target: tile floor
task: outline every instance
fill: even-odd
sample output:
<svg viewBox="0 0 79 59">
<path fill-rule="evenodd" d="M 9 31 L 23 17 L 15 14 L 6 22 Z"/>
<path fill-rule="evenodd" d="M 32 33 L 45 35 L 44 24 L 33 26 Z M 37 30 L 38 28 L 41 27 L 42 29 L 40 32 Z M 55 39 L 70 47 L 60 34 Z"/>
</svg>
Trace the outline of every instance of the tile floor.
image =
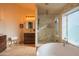
<svg viewBox="0 0 79 59">
<path fill-rule="evenodd" d="M 6 50 L 0 53 L 0 56 L 35 56 L 36 54 L 36 49 L 34 45 L 13 45 L 9 47 L 8 46 Z"/>
</svg>

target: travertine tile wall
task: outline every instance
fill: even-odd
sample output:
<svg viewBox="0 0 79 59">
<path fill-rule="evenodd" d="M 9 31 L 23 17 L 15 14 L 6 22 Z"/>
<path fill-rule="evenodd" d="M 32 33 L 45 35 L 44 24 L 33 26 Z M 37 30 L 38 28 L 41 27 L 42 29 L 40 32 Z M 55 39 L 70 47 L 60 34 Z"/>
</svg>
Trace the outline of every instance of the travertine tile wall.
<svg viewBox="0 0 79 59">
<path fill-rule="evenodd" d="M 57 38 L 55 33 L 55 23 L 54 23 L 54 18 L 56 17 L 52 15 L 52 18 L 51 15 L 39 15 L 39 32 L 38 32 L 38 43 L 48 43 L 48 42 L 56 42 L 58 40 L 60 42 L 61 40 L 60 41 L 58 37 Z M 44 26 L 47 26 L 45 28 L 43 28 Z M 43 29 L 41 29 L 42 27 Z M 40 29 L 41 29 L 41 30 Z"/>
</svg>

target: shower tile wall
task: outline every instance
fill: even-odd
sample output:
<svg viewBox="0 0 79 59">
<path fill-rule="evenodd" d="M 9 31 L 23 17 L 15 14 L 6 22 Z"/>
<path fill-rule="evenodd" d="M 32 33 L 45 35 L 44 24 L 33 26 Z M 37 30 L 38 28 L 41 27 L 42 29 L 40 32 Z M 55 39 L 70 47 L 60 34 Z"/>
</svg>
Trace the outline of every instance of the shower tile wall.
<svg viewBox="0 0 79 59">
<path fill-rule="evenodd" d="M 38 43 L 41 44 L 53 42 L 57 42 L 56 41 L 57 38 L 55 38 L 54 33 L 55 33 L 54 28 L 54 17 L 51 17 L 47 15 L 39 15 L 38 19 L 39 17 L 39 23 L 38 36 Z"/>
</svg>

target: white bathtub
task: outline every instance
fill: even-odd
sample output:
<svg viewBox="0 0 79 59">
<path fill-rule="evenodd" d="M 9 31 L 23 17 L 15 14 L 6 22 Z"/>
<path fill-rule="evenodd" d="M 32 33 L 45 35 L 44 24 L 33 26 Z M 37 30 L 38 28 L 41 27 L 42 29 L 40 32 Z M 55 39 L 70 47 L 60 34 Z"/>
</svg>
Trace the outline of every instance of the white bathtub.
<svg viewBox="0 0 79 59">
<path fill-rule="evenodd" d="M 37 56 L 79 56 L 79 48 L 71 45 L 69 44 L 67 44 L 64 48 L 63 43 L 46 43 L 48 44 L 44 44 L 37 49 Z"/>
</svg>

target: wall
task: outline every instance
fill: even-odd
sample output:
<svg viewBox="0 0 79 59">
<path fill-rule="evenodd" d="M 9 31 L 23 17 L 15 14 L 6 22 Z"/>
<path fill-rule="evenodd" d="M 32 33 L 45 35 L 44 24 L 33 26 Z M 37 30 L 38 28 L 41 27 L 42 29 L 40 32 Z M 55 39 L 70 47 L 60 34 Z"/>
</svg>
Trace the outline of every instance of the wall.
<svg viewBox="0 0 79 59">
<path fill-rule="evenodd" d="M 24 24 L 26 20 L 27 23 L 26 18 L 27 15 L 31 15 L 35 16 L 35 10 L 31 11 L 33 10 L 28 11 L 29 9 L 28 7 L 28 9 L 21 6 L 17 4 L 0 4 L 0 34 L 4 34 L 8 36 L 6 37 L 17 37 L 21 39 L 23 40 L 21 40 L 20 41 L 24 40 L 23 39 L 22 37 L 24 35 L 20 35 L 23 34 L 24 31 L 21 29 L 20 30 L 19 24 Z M 27 4 L 26 8 L 28 6 Z M 33 6 L 35 6 L 34 4 Z M 31 5 L 31 7 L 32 7 L 32 6 Z"/>
<path fill-rule="evenodd" d="M 23 39 L 19 42 L 22 43 L 23 43 L 24 39 L 23 41 L 24 37 L 24 33 L 25 33 L 29 32 L 30 34 L 30 30 L 26 28 L 28 26 L 26 26 L 29 21 L 33 22 L 33 28 L 35 28 L 35 21 L 36 23 L 35 18 L 31 18 L 33 19 L 29 18 L 27 20 L 26 16 L 36 16 L 36 12 L 35 14 L 36 10 L 36 8 L 35 4 L 21 4 L 19 5 L 21 9 L 20 13 L 21 12 L 20 16 L 21 14 L 21 19 L 20 24 L 24 24 L 24 28 L 20 29 L 20 38 Z M 33 32 L 32 30 L 31 32 Z M 22 10 L 22 8 L 23 8 L 23 9 Z"/>
<path fill-rule="evenodd" d="M 1 15 L 0 22 L 4 22 L 1 24 L 0 25 L 1 25 L 0 30 L 2 33 L 3 34 L 7 35 L 7 37 L 13 37 L 18 36 L 18 32 L 17 34 L 19 28 L 18 27 L 18 18 L 16 6 L 12 4 L 0 4 L 0 7 L 1 11 L 0 11 L 1 13 L 0 17 Z M 2 30 L 3 30 L 3 31 L 2 32 Z"/>
<path fill-rule="evenodd" d="M 45 43 L 52 42 L 56 42 L 57 39 L 59 41 L 55 34 L 55 25 L 54 21 L 55 15 L 46 15 L 40 14 L 42 15 L 38 15 L 39 20 L 39 24 L 38 35 L 38 43 Z"/>
</svg>

